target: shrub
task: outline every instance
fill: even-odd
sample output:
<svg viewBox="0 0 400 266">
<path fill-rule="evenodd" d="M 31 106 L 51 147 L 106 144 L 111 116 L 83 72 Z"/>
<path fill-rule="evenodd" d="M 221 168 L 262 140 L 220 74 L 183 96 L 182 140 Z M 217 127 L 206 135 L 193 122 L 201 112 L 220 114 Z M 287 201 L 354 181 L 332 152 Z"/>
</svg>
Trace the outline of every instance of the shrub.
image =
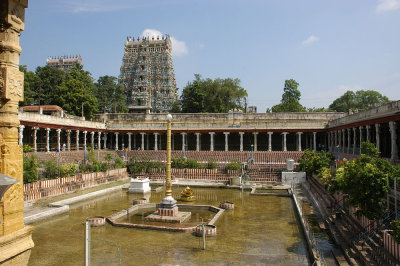
<svg viewBox="0 0 400 266">
<path fill-rule="evenodd" d="M 43 161 L 42 164 L 44 168 L 44 175 L 46 179 L 53 179 L 57 178 L 60 174 L 60 168 L 58 164 L 56 162 L 52 161 Z"/>
<path fill-rule="evenodd" d="M 37 180 L 37 166 L 38 168 L 37 157 L 35 156 L 32 156 L 28 157 L 24 157 L 23 160 L 23 179 L 24 183 L 29 183 L 36 182 Z"/>
<path fill-rule="evenodd" d="M 32 152 L 34 150 L 33 147 L 29 146 L 31 145 L 26 144 L 24 145 L 23 146 L 23 153 Z"/>
<path fill-rule="evenodd" d="M 186 159 L 185 164 L 185 168 L 192 169 L 197 169 L 198 167 L 198 163 L 196 159 Z"/>
<path fill-rule="evenodd" d="M 233 161 L 227 164 L 226 167 L 227 170 L 240 170 L 241 168 L 241 167 L 240 163 L 236 160 L 237 161 Z"/>
<path fill-rule="evenodd" d="M 217 169 L 217 163 L 215 159 L 210 159 L 207 164 L 207 167 L 205 168 L 210 169 Z"/>
<path fill-rule="evenodd" d="M 117 168 L 124 168 L 126 167 L 126 163 L 119 157 L 118 156 L 115 160 L 115 162 L 114 167 Z"/>
<path fill-rule="evenodd" d="M 172 161 L 171 166 L 172 168 L 183 169 L 185 168 L 185 159 L 183 158 L 173 158 Z"/>
<path fill-rule="evenodd" d="M 400 220 L 393 220 L 390 224 L 391 229 L 393 230 L 392 235 L 398 243 L 399 241 L 400 243 Z"/>
</svg>

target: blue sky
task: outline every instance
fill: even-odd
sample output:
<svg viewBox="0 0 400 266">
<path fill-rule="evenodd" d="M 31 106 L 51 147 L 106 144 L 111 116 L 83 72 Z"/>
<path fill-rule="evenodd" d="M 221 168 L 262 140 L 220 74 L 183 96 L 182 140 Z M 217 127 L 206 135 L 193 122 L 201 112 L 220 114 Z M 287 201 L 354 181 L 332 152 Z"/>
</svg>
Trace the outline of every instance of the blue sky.
<svg viewBox="0 0 400 266">
<path fill-rule="evenodd" d="M 25 31 L 21 35 L 22 54 L 20 63 L 28 66 L 28 70 L 34 71 L 37 66 L 44 66 L 48 56 L 81 54 L 85 69 L 91 72 L 94 78 L 104 75 L 118 76 L 126 37 L 142 35 L 146 31 L 170 34 L 173 39 L 173 55 L 176 78 L 180 93 L 197 72 L 206 78 L 239 78 L 249 95 L 249 104 L 258 106 L 258 113 L 280 102 L 284 81 L 291 78 L 300 82 L 301 103 L 308 107 L 326 107 L 347 90 L 374 89 L 394 100 L 400 100 L 400 0 L 209 0 L 149 0 L 145 1 L 127 0 L 31 0 L 26 11 Z"/>
</svg>

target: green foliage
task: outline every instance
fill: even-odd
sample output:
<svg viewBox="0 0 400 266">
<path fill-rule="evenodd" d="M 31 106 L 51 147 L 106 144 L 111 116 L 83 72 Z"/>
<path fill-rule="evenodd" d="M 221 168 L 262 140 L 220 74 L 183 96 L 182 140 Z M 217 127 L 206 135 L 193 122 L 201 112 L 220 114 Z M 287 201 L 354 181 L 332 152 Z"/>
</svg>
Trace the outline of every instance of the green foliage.
<svg viewBox="0 0 400 266">
<path fill-rule="evenodd" d="M 299 83 L 292 79 L 288 80 L 285 80 L 284 88 L 284 92 L 282 95 L 281 103 L 272 107 L 271 109 L 266 111 L 279 112 L 305 112 L 306 110 L 299 102 L 301 95 L 300 91 L 298 89 Z"/>
<path fill-rule="evenodd" d="M 193 159 L 177 158 L 173 158 L 171 163 L 171 167 L 173 168 L 182 169 L 195 169 L 199 168 L 199 166 L 197 160 Z"/>
<path fill-rule="evenodd" d="M 23 148 L 23 152 L 25 153 L 34 151 L 34 148 L 27 144 L 24 144 Z"/>
<path fill-rule="evenodd" d="M 83 107 L 84 116 L 92 118 L 97 110 L 97 100 L 94 95 L 93 88 L 94 87 L 92 79 L 89 72 L 83 70 L 81 66 L 76 63 L 70 70 L 67 74 L 65 79 L 60 85 L 56 87 L 56 93 L 57 94 L 53 95 L 52 103 L 61 106 L 64 110 L 70 114 L 78 116 L 82 116 L 82 105 Z"/>
<path fill-rule="evenodd" d="M 23 182 L 25 183 L 29 183 L 36 182 L 37 180 L 37 173 L 38 175 L 37 168 L 38 166 L 37 157 L 32 155 L 33 156 L 24 156 L 23 159 Z"/>
<path fill-rule="evenodd" d="M 215 159 L 210 159 L 207 164 L 206 168 L 209 169 L 217 169 L 217 163 Z"/>
<path fill-rule="evenodd" d="M 226 113 L 233 109 L 239 109 L 244 110 L 244 101 L 247 96 L 247 92 L 241 87 L 239 79 L 230 79 L 232 78 L 222 79 L 218 78 L 214 80 L 210 79 L 202 79 L 200 75 L 196 74 L 193 82 L 187 84 L 183 90 L 180 98 L 182 110 L 183 113 Z"/>
<path fill-rule="evenodd" d="M 182 108 L 181 103 L 179 100 L 176 100 L 172 102 L 171 107 L 169 111 L 171 113 L 180 113 L 182 112 Z"/>
<path fill-rule="evenodd" d="M 78 165 L 73 163 L 60 165 L 53 161 L 45 161 L 41 163 L 41 164 L 44 169 L 44 170 L 43 174 L 44 178 L 49 179 L 62 178 L 75 175 L 78 169 Z"/>
<path fill-rule="evenodd" d="M 127 167 L 128 167 L 128 171 L 131 173 L 137 174 L 143 172 L 148 172 L 152 169 L 157 169 L 160 171 L 163 169 L 165 169 L 165 166 L 160 162 L 153 162 L 146 158 L 137 159 L 136 157 L 131 157 Z"/>
<path fill-rule="evenodd" d="M 355 109 L 362 110 L 370 109 L 376 105 L 380 105 L 385 104 L 390 102 L 388 98 L 382 95 L 378 92 L 373 90 L 360 90 L 355 92 L 351 91 L 348 91 L 343 95 L 335 100 L 333 102 L 328 108 L 332 110 L 338 112 L 348 112 L 350 109 L 355 110 Z"/>
<path fill-rule="evenodd" d="M 111 160 L 113 159 L 113 155 L 111 153 L 107 153 L 105 156 L 105 160 L 106 160 L 108 165 L 110 165 Z"/>
<path fill-rule="evenodd" d="M 383 160 L 382 159 L 369 156 L 363 154 L 358 158 L 342 165 L 343 170 L 336 174 L 336 180 L 338 187 L 337 189 L 346 194 L 349 194 L 348 202 L 352 205 L 359 208 L 362 214 L 363 214 L 369 219 L 373 220 L 379 218 L 383 215 L 385 208 L 385 194 L 388 190 L 387 181 L 387 173 L 379 166 L 383 164 L 377 162 Z"/>
<path fill-rule="evenodd" d="M 229 170 L 239 170 L 241 169 L 241 165 L 240 165 L 239 161 L 235 160 L 230 162 L 226 165 L 226 169 Z"/>
<path fill-rule="evenodd" d="M 313 151 L 315 150 L 310 150 L 306 149 L 301 157 L 299 158 L 298 163 L 299 163 L 298 168 L 301 171 L 305 171 L 307 175 L 307 176 L 311 176 L 313 174 L 317 174 L 317 176 L 321 169 L 325 168 L 329 168 L 334 159 L 334 157 L 331 153 L 323 151 L 319 152 Z"/>
<path fill-rule="evenodd" d="M 49 105 L 54 104 L 54 99 L 58 97 L 57 92 L 57 87 L 61 85 L 64 82 L 66 74 L 63 70 L 58 69 L 48 66 L 43 67 L 37 67 L 35 73 L 35 74 L 38 79 L 38 84 L 34 87 L 36 94 L 35 103 L 36 105 L 38 101 L 39 91 L 40 90 L 41 105 Z M 64 106 L 59 106 L 62 107 Z"/>
<path fill-rule="evenodd" d="M 128 110 L 126 103 L 126 95 L 121 85 L 117 84 L 117 78 L 112 76 L 106 76 L 108 75 L 100 77 L 95 85 L 96 89 L 96 97 L 99 104 L 99 111 L 104 113 L 108 112 L 110 113 L 114 112 L 115 113 L 119 112 L 120 113 L 127 112 Z"/>
<path fill-rule="evenodd" d="M 90 72 L 83 70 L 82 66 L 76 63 L 68 72 L 48 66 L 40 67 L 36 69 L 35 73 L 27 71 L 26 66 L 20 66 L 20 68 L 25 74 L 24 90 L 25 98 L 23 105 L 39 104 L 39 94 L 40 96 L 40 105 L 57 105 L 64 109 L 69 114 L 80 116 L 82 115 L 82 105 L 84 110 L 84 116 L 92 118 L 95 112 L 97 112 L 98 104 L 95 95 L 97 95 Z M 124 93 L 120 94 L 121 91 L 117 91 L 118 97 L 124 97 Z"/>
<path fill-rule="evenodd" d="M 390 227 L 392 231 L 393 229 L 392 235 L 399 244 L 400 240 L 400 220 L 394 220 L 390 223 Z"/>
<path fill-rule="evenodd" d="M 365 154 L 374 157 L 379 157 L 380 152 L 379 151 L 375 146 L 375 144 L 368 142 L 362 142 L 361 145 L 361 154 Z"/>
<path fill-rule="evenodd" d="M 126 167 L 126 163 L 121 159 L 123 158 L 118 157 L 115 159 L 115 163 L 114 167 L 117 169 L 120 168 L 124 168 Z"/>
</svg>

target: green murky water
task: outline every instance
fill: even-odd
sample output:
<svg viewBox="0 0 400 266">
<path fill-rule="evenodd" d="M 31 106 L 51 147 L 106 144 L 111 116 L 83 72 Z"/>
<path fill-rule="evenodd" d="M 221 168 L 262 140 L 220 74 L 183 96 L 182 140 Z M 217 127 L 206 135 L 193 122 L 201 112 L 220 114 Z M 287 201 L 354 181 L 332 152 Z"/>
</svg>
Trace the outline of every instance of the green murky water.
<svg viewBox="0 0 400 266">
<path fill-rule="evenodd" d="M 268 196 L 250 196 L 248 192 L 242 192 L 238 190 L 226 189 L 193 188 L 197 199 L 193 204 L 207 204 L 218 206 L 220 201 L 231 201 L 235 203 L 235 209 L 231 211 L 226 211 L 216 224 L 218 233 L 216 237 L 207 238 L 207 250 L 201 250 L 201 239 L 189 233 L 163 232 L 161 231 L 113 227 L 108 224 L 102 227 L 92 228 L 92 238 L 91 259 L 92 265 L 225 265 L 247 265 L 251 264 L 284 265 L 308 265 L 306 245 L 296 218 L 291 198 Z M 33 236 L 35 247 L 32 251 L 29 265 L 84 265 L 84 222 L 86 217 L 101 215 L 107 216 L 118 210 L 129 208 L 132 200 L 140 196 L 121 191 L 104 197 L 71 206 L 70 212 L 35 224 Z M 163 196 L 162 192 L 156 193 L 152 192 L 150 202 L 160 202 Z M 191 222 L 196 221 L 207 215 L 201 213 L 193 215 Z M 174 188 L 174 197 L 178 198 L 183 188 Z M 210 217 L 204 217 L 206 221 Z"/>
</svg>

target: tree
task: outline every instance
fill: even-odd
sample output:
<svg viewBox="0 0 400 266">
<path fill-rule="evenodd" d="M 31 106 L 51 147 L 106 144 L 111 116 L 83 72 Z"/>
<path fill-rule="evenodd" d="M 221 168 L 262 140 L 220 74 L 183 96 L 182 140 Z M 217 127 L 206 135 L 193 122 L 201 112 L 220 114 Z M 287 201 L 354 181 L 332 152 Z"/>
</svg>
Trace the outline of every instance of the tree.
<svg viewBox="0 0 400 266">
<path fill-rule="evenodd" d="M 38 78 L 38 83 L 35 87 L 36 94 L 39 96 L 40 94 L 40 105 L 50 105 L 54 104 L 54 98 L 57 98 L 58 96 L 56 92 L 58 87 L 64 82 L 66 75 L 65 71 L 48 66 L 38 67 L 37 68 L 35 73 Z M 36 99 L 35 103 L 38 104 L 38 99 Z"/>
<path fill-rule="evenodd" d="M 182 109 L 181 104 L 179 100 L 176 100 L 172 102 L 171 107 L 169 111 L 171 113 L 178 113 L 182 112 Z"/>
<path fill-rule="evenodd" d="M 351 109 L 364 110 L 369 109 L 376 106 L 376 105 L 380 105 L 385 104 L 390 102 L 388 98 L 382 95 L 378 92 L 373 90 L 360 90 L 355 92 L 351 91 L 348 91 L 343 95 L 335 100 L 333 102 L 328 108 L 332 110 L 338 112 L 347 112 Z"/>
<path fill-rule="evenodd" d="M 82 116 L 82 108 L 84 111 L 84 116 L 92 118 L 97 110 L 97 101 L 95 97 L 85 88 L 85 84 L 81 81 L 68 77 L 61 85 L 57 86 L 56 91 L 58 96 L 53 98 L 52 104 L 55 104 L 60 106 L 67 112 L 73 115 Z"/>
<path fill-rule="evenodd" d="M 126 95 L 121 85 L 117 84 L 117 78 L 112 76 L 106 76 L 99 77 L 99 78 L 96 84 L 95 83 L 96 89 L 96 97 L 98 101 L 99 107 L 99 111 L 104 113 L 109 112 L 127 112 L 128 110 L 126 103 Z"/>
<path fill-rule="evenodd" d="M 231 110 L 236 109 L 244 110 L 244 106 L 243 103 L 246 96 L 247 98 L 247 92 L 241 87 L 239 79 L 234 79 L 230 78 L 222 79 L 218 78 L 214 80 L 210 79 L 202 79 L 200 75 L 196 74 L 193 82 L 188 83 L 182 92 L 181 98 L 182 113 L 198 113 L 202 112 L 211 113 L 225 113 Z"/>
<path fill-rule="evenodd" d="M 285 80 L 284 88 L 284 92 L 282 95 L 281 103 L 277 105 L 274 105 L 271 109 L 272 112 L 302 112 L 306 111 L 304 107 L 299 102 L 301 95 L 300 91 L 298 89 L 299 83 L 294 80 L 295 79 L 291 79 L 289 80 Z"/>
</svg>

